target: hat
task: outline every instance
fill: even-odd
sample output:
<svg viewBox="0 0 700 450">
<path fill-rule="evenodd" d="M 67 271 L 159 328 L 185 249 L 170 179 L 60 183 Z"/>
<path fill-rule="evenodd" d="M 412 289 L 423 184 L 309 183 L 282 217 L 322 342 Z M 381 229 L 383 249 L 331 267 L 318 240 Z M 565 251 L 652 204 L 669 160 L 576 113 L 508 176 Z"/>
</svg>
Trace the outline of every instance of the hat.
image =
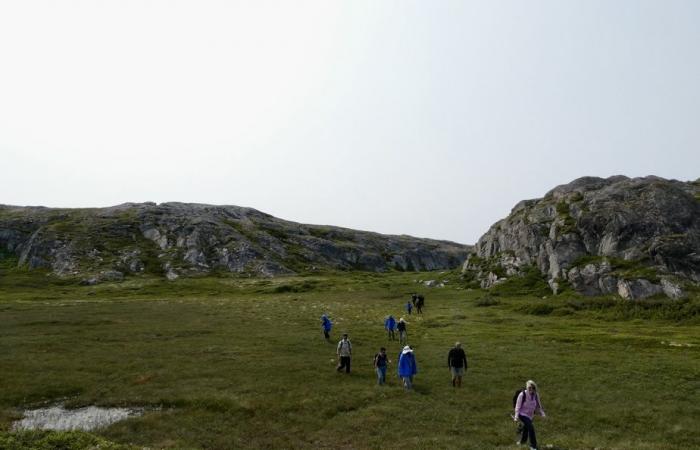
<svg viewBox="0 0 700 450">
<path fill-rule="evenodd" d="M 401 322 L 405 321 L 404 320 L 404 318 L 402 317 L 398 320 Z"/>
<path fill-rule="evenodd" d="M 411 347 L 407 345 L 403 348 L 402 353 L 403 354 L 405 354 L 414 351 L 410 348 Z"/>
</svg>

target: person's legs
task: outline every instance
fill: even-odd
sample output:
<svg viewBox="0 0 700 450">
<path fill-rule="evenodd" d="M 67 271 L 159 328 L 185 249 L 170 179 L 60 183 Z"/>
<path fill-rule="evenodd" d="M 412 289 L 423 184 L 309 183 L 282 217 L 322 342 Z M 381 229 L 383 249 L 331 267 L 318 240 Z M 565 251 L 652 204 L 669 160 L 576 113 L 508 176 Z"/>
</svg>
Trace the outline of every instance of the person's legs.
<svg viewBox="0 0 700 450">
<path fill-rule="evenodd" d="M 456 378 L 456 387 L 461 388 L 462 380 L 462 376 L 459 376 L 459 374 Z"/>
<path fill-rule="evenodd" d="M 346 373 L 350 373 L 351 357 L 346 357 Z"/>
<path fill-rule="evenodd" d="M 529 434 L 530 444 L 531 448 L 533 448 L 537 449 L 538 447 L 535 430 L 534 428 L 534 424 L 530 420 L 530 425 Z"/>
<path fill-rule="evenodd" d="M 523 424 L 523 429 L 522 436 L 520 442 L 524 444 L 526 443 L 529 437 L 531 447 L 537 448 L 537 443 L 536 439 L 535 432 L 531 419 L 522 415 L 518 415 L 519 418 Z"/>
<path fill-rule="evenodd" d="M 378 380 L 378 384 L 381 385 L 385 384 L 386 378 L 386 367 L 379 367 L 377 369 L 376 368 Z"/>
</svg>

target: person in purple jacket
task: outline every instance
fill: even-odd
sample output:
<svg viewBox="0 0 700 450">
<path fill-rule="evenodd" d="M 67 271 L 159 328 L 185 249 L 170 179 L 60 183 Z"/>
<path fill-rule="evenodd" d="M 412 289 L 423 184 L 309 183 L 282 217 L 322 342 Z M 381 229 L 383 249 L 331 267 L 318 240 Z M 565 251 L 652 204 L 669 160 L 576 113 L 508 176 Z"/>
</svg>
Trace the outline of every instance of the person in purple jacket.
<svg viewBox="0 0 700 450">
<path fill-rule="evenodd" d="M 521 445 L 526 443 L 529 437 L 531 450 L 537 450 L 537 443 L 535 431 L 533 424 L 534 413 L 538 412 L 542 417 L 546 417 L 545 412 L 542 406 L 537 390 L 537 386 L 534 381 L 528 379 L 525 390 L 521 391 L 516 400 L 514 415 L 514 421 L 520 420 L 523 424 L 522 438 L 516 444 Z"/>
</svg>

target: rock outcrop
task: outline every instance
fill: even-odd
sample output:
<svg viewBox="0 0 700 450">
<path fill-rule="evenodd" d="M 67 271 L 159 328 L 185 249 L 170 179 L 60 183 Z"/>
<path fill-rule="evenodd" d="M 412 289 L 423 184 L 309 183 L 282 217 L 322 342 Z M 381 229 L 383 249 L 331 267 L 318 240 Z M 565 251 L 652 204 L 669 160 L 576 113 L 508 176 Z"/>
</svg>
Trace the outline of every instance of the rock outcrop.
<svg viewBox="0 0 700 450">
<path fill-rule="evenodd" d="M 415 271 L 456 268 L 463 262 L 471 247 L 451 242 L 400 236 L 392 236 L 328 226 L 306 225 L 282 220 L 251 208 L 175 203 L 143 203 L 93 209 L 55 209 L 40 207 L 0 206 L 0 258 L 15 258 L 18 265 L 32 269 L 43 268 L 61 276 L 80 276 L 85 284 L 120 280 L 124 275 L 149 272 L 173 279 L 185 275 L 227 272 L 259 276 L 271 276 L 323 269 L 381 271 L 393 270 Z"/>
<path fill-rule="evenodd" d="M 615 293 L 626 299 L 637 299 L 663 293 L 672 298 L 683 297 L 682 283 L 700 283 L 700 181 L 682 182 L 652 176 L 632 179 L 622 176 L 606 178 L 585 177 L 555 188 L 541 199 L 525 200 L 515 205 L 508 217 L 496 223 L 479 240 L 463 266 L 463 273 L 474 275 L 485 289 L 524 272 L 525 268 L 535 266 L 545 276 L 554 294 L 567 284 L 577 291 L 587 295 L 595 295 Z"/>
</svg>

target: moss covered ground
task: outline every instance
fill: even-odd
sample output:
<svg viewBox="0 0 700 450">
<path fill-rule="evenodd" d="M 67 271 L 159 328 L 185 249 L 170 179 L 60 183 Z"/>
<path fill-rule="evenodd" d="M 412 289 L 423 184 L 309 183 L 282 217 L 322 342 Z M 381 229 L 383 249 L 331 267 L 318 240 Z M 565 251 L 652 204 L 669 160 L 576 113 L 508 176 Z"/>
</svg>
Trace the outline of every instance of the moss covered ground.
<svg viewBox="0 0 700 450">
<path fill-rule="evenodd" d="M 422 448 L 497 449 L 515 448 L 515 428 L 508 416 L 513 392 L 529 378 L 538 382 L 549 418 L 535 421 L 542 449 L 700 449 L 697 419 L 700 408 L 700 303 L 695 292 L 686 302 L 657 301 L 633 304 L 610 298 L 585 299 L 569 293 L 554 297 L 524 295 L 522 289 L 487 292 L 463 288 L 454 273 L 333 273 L 270 279 L 217 277 L 168 281 L 146 275 L 115 284 L 82 286 L 44 274 L 5 268 L 0 279 L 0 448 Z M 24 409 L 59 402 L 74 407 L 89 405 L 146 407 L 146 414 L 92 433 L 11 432 L 10 427 Z M 400 345 L 386 339 L 382 325 L 385 315 L 404 316 L 403 306 L 415 290 L 426 294 L 424 314 L 407 316 L 410 345 L 414 346 L 419 368 L 413 392 L 404 392 L 394 375 L 384 387 L 376 387 L 371 358 L 380 346 L 386 346 L 394 368 Z M 463 341 L 470 363 L 463 389 L 454 390 L 446 364 L 446 354 L 455 341 Z M 335 343 L 341 332 L 348 332 L 355 348 L 351 375 L 335 373 Z M 330 344 L 323 339 L 318 317 L 327 312 L 335 323 Z M 429 289 L 416 281 L 449 279 L 445 287 Z"/>
</svg>

